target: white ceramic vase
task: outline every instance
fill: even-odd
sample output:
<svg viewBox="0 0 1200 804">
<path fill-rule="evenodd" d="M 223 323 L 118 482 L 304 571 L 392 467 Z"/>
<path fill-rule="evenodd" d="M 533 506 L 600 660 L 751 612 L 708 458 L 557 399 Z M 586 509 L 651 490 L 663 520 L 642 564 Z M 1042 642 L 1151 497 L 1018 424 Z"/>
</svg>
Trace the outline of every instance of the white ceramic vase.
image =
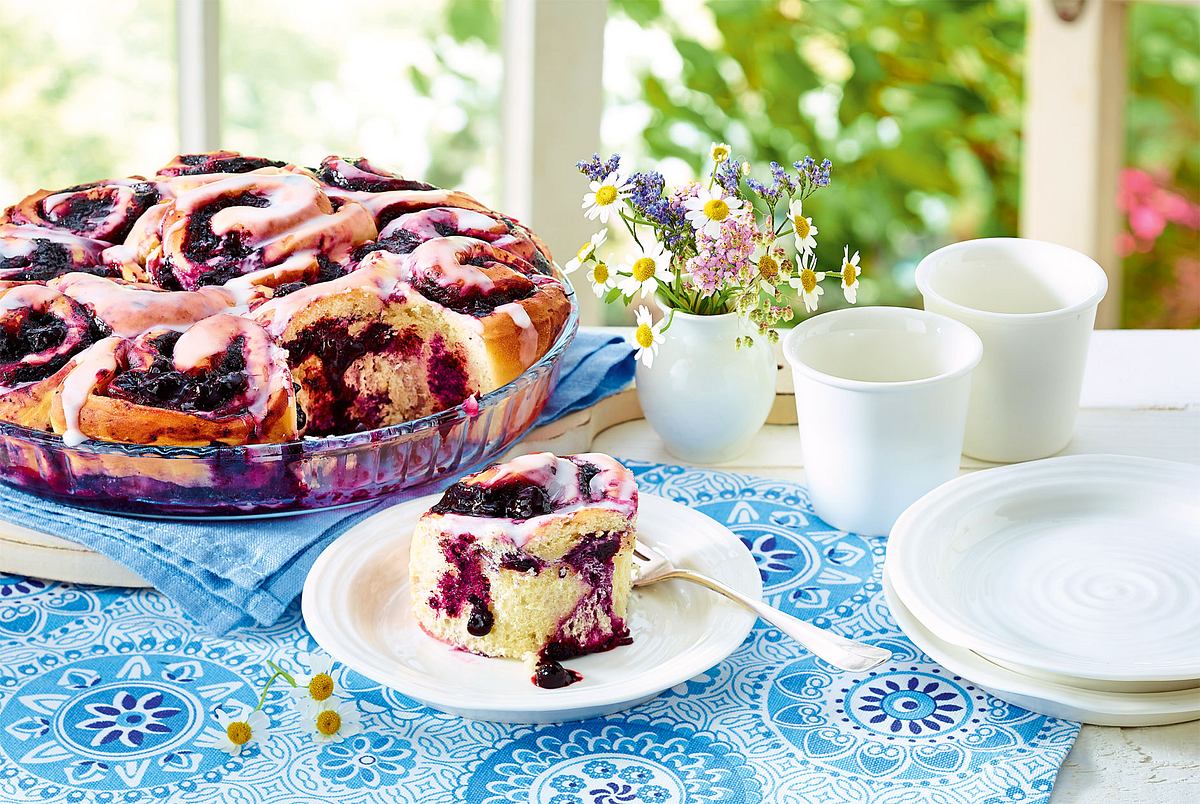
<svg viewBox="0 0 1200 804">
<path fill-rule="evenodd" d="M 677 311 L 650 369 L 639 363 L 636 374 L 636 385 L 644 416 L 663 441 L 669 453 L 689 463 L 706 464 L 729 461 L 743 453 L 766 421 L 775 395 L 777 365 L 767 340 L 757 337 L 753 346 L 736 348 L 737 336 L 745 334 L 735 313 L 703 317 Z"/>
</svg>

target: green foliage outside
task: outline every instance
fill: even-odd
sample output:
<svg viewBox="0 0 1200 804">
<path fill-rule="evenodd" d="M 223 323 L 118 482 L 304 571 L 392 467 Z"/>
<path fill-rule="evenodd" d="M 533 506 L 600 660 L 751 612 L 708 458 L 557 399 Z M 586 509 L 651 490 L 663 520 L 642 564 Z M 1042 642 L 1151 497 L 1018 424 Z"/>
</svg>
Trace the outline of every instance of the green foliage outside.
<svg viewBox="0 0 1200 804">
<path fill-rule="evenodd" d="M 645 157 L 677 157 L 699 169 L 706 153 L 698 142 L 726 141 L 762 168 L 772 159 L 786 165 L 809 154 L 834 160 L 832 189 L 808 210 L 821 231 L 819 253 L 823 263 L 837 262 L 843 242 L 863 250 L 865 273 L 861 302 L 916 304 L 911 275 L 919 258 L 942 244 L 972 237 L 1016 235 L 1018 224 L 1025 2 L 1021 0 L 779 0 L 705 0 L 697 11 L 708 16 L 720 39 L 703 42 L 685 31 L 706 27 L 664 14 L 660 0 L 617 0 L 614 7 L 642 27 L 665 30 L 684 64 L 677 81 L 647 72 L 641 78 L 641 95 L 654 111 L 644 133 Z M 1141 4 L 1131 10 L 1128 164 L 1150 168 L 1164 182 L 1196 200 L 1200 165 L 1197 106 L 1200 93 L 1198 10 Z M 1195 287 L 1176 274 L 1198 250 L 1197 231 L 1169 225 L 1151 252 L 1130 258 L 1125 293 L 1126 325 L 1193 326 L 1200 322 L 1179 314 L 1175 297 Z"/>
</svg>

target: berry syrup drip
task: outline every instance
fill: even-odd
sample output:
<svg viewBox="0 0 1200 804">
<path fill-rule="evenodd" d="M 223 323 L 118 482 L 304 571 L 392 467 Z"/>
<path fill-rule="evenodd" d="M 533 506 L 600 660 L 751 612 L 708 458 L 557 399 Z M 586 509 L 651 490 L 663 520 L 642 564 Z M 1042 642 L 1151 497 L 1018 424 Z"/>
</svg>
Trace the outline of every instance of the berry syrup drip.
<svg viewBox="0 0 1200 804">
<path fill-rule="evenodd" d="M 381 321 L 372 322 L 351 335 L 352 320 L 326 317 L 317 321 L 286 344 L 289 364 L 294 370 L 313 356 L 319 373 L 310 383 L 307 412 L 310 436 L 362 431 L 382 426 L 385 413 L 379 407 L 362 404 L 358 390 L 346 381 L 350 366 L 370 352 L 397 356 L 402 359 L 411 359 L 419 353 L 422 343 L 419 333 L 413 328 L 398 330 Z"/>
<path fill-rule="evenodd" d="M 4 258 L 0 258 L 0 279 L 22 282 L 43 282 L 70 272 L 79 271 L 110 277 L 119 275 L 118 269 L 100 264 L 82 264 L 76 260 L 70 247 L 65 243 L 39 238 L 32 239 L 33 247 L 27 254 Z"/>
<path fill-rule="evenodd" d="M 562 666 L 558 661 L 543 659 L 536 664 L 534 673 L 531 680 L 534 685 L 546 689 L 555 689 L 565 687 L 582 680 L 583 676 L 577 672 Z"/>
<path fill-rule="evenodd" d="M 244 352 L 245 336 L 235 337 L 215 365 L 208 371 L 198 374 L 185 373 L 175 369 L 172 352 L 180 333 L 169 333 L 154 339 L 153 344 L 157 351 L 148 368 L 128 371 L 117 376 L 109 385 L 108 395 L 138 404 L 193 412 L 220 413 L 231 401 L 245 393 L 248 382 Z"/>
<path fill-rule="evenodd" d="M 253 253 L 254 249 L 246 244 L 238 232 L 232 231 L 222 236 L 213 232 L 211 220 L 219 211 L 232 207 L 247 207 L 264 208 L 270 205 L 269 199 L 252 192 L 244 192 L 236 195 L 220 198 L 193 213 L 187 221 L 182 254 L 190 260 L 208 265 L 211 269 L 198 278 L 198 285 L 221 285 L 244 273 L 242 262 Z M 170 266 L 165 260 L 162 272 L 169 276 L 159 276 L 160 283 L 169 289 L 181 289 L 176 278 L 170 275 Z"/>
<path fill-rule="evenodd" d="M 483 569 L 481 553 L 475 545 L 475 537 L 469 534 L 462 534 L 443 540 L 441 546 L 444 557 L 453 570 L 443 574 L 438 582 L 438 590 L 427 602 L 432 609 L 444 611 L 448 616 L 457 617 L 469 606 L 467 625 L 468 634 L 479 637 L 484 636 L 490 632 L 494 624 L 494 619 L 489 607 L 490 601 L 490 583 Z"/>
<path fill-rule="evenodd" d="M 327 157 L 315 171 L 316 178 L 324 184 L 345 190 L 375 193 L 402 190 L 432 190 L 436 188 L 432 185 L 412 180 L 375 168 L 364 158 L 349 160 L 336 157 Z"/>
<path fill-rule="evenodd" d="M 233 152 L 189 154 L 180 155 L 175 161 L 158 172 L 159 176 L 181 176 L 223 173 L 241 174 L 265 167 L 283 167 L 287 163 L 259 157 L 244 156 Z"/>
<path fill-rule="evenodd" d="M 603 532 L 586 535 L 580 543 L 563 557 L 562 562 L 573 569 L 585 583 L 592 587 L 592 594 L 584 596 L 575 610 L 563 622 L 574 620 L 582 607 L 587 607 L 595 624 L 591 632 L 582 637 L 569 633 L 561 625 L 555 637 L 543 649 L 541 659 L 546 660 L 561 661 L 581 655 L 607 651 L 633 642 L 623 618 L 618 617 L 613 609 L 612 589 L 614 570 L 614 557 L 620 549 L 623 533 Z M 604 628 L 599 615 L 604 615 L 612 627 Z"/>
</svg>

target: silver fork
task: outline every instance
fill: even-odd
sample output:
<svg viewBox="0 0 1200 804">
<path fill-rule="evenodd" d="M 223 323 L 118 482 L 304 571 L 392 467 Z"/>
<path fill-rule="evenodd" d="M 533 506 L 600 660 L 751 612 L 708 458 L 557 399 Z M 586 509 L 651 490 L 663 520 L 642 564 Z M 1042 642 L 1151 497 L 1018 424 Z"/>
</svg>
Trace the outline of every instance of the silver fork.
<svg viewBox="0 0 1200 804">
<path fill-rule="evenodd" d="M 891 659 L 890 651 L 846 638 L 792 616 L 762 602 L 749 597 L 714 579 L 694 571 L 675 567 L 664 554 L 638 539 L 634 552 L 636 571 L 633 587 L 645 586 L 669 579 L 680 579 L 701 585 L 738 603 L 804 646 L 815 655 L 831 665 L 847 671 L 858 672 L 869 670 Z"/>
</svg>

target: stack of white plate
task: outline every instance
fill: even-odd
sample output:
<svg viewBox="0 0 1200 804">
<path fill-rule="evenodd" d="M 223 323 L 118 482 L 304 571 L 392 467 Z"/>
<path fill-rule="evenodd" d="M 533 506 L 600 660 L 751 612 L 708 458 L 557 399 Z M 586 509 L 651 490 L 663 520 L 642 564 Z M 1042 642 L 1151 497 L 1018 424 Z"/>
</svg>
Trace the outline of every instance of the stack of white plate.
<svg viewBox="0 0 1200 804">
<path fill-rule="evenodd" d="M 1041 713 L 1101 725 L 1156 725 L 1200 719 L 1200 467 L 1142 458 L 1096 455 L 1062 457 L 979 472 L 953 480 L 920 499 L 901 516 L 890 534 L 883 581 L 893 615 L 908 637 L 934 660 L 1007 701 Z"/>
</svg>

